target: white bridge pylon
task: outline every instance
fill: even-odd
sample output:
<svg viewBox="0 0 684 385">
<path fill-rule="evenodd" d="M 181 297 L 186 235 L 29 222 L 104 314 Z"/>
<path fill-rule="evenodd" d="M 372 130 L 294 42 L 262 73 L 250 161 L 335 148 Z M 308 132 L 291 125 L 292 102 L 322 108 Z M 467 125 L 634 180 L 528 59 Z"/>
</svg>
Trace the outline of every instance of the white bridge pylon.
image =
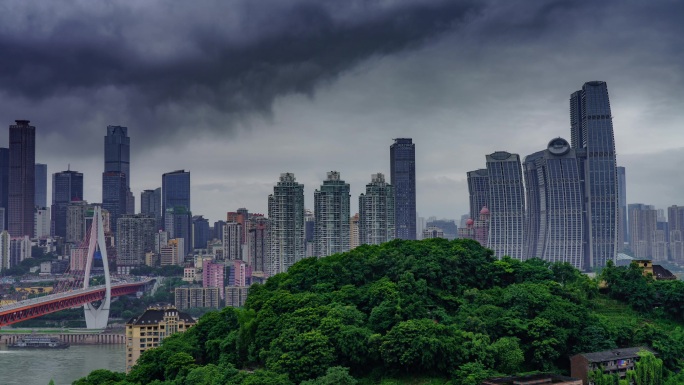
<svg viewBox="0 0 684 385">
<path fill-rule="evenodd" d="M 105 282 L 105 297 L 97 307 L 90 303 L 84 304 L 84 310 L 87 329 L 103 329 L 107 327 L 110 309 L 111 299 L 111 282 L 105 241 L 102 220 L 101 208 L 95 205 L 94 209 L 92 225 L 91 225 L 86 264 L 84 275 L 84 288 L 88 288 L 89 284 L 91 269 L 94 263 L 95 254 L 99 250 L 103 262 Z"/>
</svg>

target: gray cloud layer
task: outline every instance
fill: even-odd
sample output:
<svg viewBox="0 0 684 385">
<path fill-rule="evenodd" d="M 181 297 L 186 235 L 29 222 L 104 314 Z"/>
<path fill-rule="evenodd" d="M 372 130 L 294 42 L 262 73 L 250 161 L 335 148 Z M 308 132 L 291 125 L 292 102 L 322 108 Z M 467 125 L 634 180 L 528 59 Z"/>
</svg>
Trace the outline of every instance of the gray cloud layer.
<svg viewBox="0 0 684 385">
<path fill-rule="evenodd" d="M 484 166 L 484 154 L 503 149 L 525 155 L 540 149 L 554 136 L 568 136 L 568 96 L 585 81 L 597 79 L 609 81 L 619 159 L 632 177 L 627 199 L 663 206 L 681 202 L 682 180 L 667 173 L 659 162 L 665 159 L 681 166 L 684 162 L 681 104 L 684 97 L 684 51 L 682 47 L 684 5 L 678 2 L 506 1 L 389 0 L 317 1 L 238 0 L 193 2 L 2 2 L 0 10 L 0 121 L 29 118 L 38 126 L 39 161 L 48 162 L 51 173 L 66 168 L 66 162 L 86 174 L 86 199 L 99 201 L 104 127 L 109 124 L 128 125 L 132 139 L 134 190 L 159 186 L 162 173 L 179 167 L 193 170 L 193 211 L 217 219 L 240 205 L 264 212 L 266 196 L 280 172 L 293 171 L 307 187 L 307 201 L 327 171 L 337 168 L 352 186 L 353 202 L 373 172 L 388 172 L 388 147 L 393 137 L 412 136 L 418 147 L 419 211 L 426 215 L 456 217 L 467 210 L 466 171 Z"/>
</svg>

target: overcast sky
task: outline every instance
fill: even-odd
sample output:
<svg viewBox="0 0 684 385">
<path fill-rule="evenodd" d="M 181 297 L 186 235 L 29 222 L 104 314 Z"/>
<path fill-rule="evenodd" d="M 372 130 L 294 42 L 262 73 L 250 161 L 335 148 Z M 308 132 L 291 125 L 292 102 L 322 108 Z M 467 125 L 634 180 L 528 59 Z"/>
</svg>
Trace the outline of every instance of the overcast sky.
<svg viewBox="0 0 684 385">
<path fill-rule="evenodd" d="M 337 170 L 351 186 L 353 213 L 372 173 L 389 173 L 389 147 L 394 137 L 412 137 L 416 146 L 417 204 L 419 215 L 458 219 L 469 207 L 465 172 L 485 166 L 485 154 L 500 150 L 526 155 L 545 148 L 550 139 L 561 136 L 569 140 L 569 96 L 587 81 L 602 80 L 608 82 L 619 164 L 627 168 L 627 201 L 653 204 L 660 208 L 684 203 L 684 16 L 684 4 L 676 1 L 555 1 L 327 0 L 106 1 L 65 1 L 35 2 L 11 1 L 0 2 L 0 121 L 9 126 L 16 119 L 28 119 L 36 126 L 37 162 L 47 163 L 49 174 L 68 169 L 84 172 L 86 201 L 100 202 L 106 125 L 127 125 L 131 139 L 131 183 L 138 210 L 141 190 L 160 187 L 162 173 L 178 169 L 191 170 L 193 212 L 215 221 L 241 206 L 258 213 L 267 211 L 267 197 L 282 172 L 292 172 L 305 187 L 307 207 L 313 207 L 313 193 L 330 170 Z M 7 146 L 7 134 L 0 136 L 0 145 Z"/>
</svg>

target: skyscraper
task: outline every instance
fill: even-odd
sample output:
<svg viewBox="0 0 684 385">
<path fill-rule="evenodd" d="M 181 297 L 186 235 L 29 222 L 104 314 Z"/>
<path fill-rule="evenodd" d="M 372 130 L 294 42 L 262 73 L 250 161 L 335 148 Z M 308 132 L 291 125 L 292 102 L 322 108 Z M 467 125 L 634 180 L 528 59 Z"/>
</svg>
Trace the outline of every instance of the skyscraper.
<svg viewBox="0 0 684 385">
<path fill-rule="evenodd" d="M 176 206 L 166 210 L 164 218 L 165 218 L 165 229 L 169 234 L 169 239 L 182 239 L 182 249 L 183 255 L 190 253 L 192 250 L 192 214 L 183 206 Z"/>
<path fill-rule="evenodd" d="M 126 184 L 126 176 L 123 172 L 111 171 L 109 172 L 104 172 L 102 178 L 102 190 L 103 194 L 102 199 L 102 207 L 110 213 L 110 221 L 111 231 L 116 235 L 117 227 L 117 221 L 119 217 L 127 213 L 127 204 L 128 192 Z"/>
<path fill-rule="evenodd" d="M 503 151 L 499 151 L 486 156 L 489 181 L 488 207 L 490 212 L 490 223 L 488 247 L 493 250 L 497 257 L 509 256 L 515 259 L 523 259 L 524 239 L 525 198 L 521 165 L 519 155 Z"/>
<path fill-rule="evenodd" d="M 168 208 L 182 207 L 189 211 L 191 210 L 190 187 L 190 172 L 186 172 L 185 170 L 176 170 L 176 171 L 165 173 L 162 177 L 162 213 L 166 213 Z"/>
<path fill-rule="evenodd" d="M 387 242 L 395 238 L 395 192 L 394 187 L 386 182 L 383 173 L 378 173 L 371 176 L 371 182 L 366 185 L 366 193 L 359 196 L 359 243 L 375 245 Z"/>
<path fill-rule="evenodd" d="M 638 259 L 650 259 L 654 256 L 652 255 L 654 238 L 657 228 L 657 211 L 652 205 L 638 204 L 629 204 L 628 208 L 629 212 L 630 240 L 630 247 L 634 257 Z"/>
<path fill-rule="evenodd" d="M 682 206 L 673 205 L 668 208 L 669 245 L 670 259 L 678 263 L 684 262 L 684 207 Z"/>
<path fill-rule="evenodd" d="M 331 171 L 327 173 L 327 179 L 324 181 L 319 190 L 315 190 L 314 195 L 314 209 L 315 221 L 314 244 L 314 254 L 319 257 L 324 257 L 333 254 L 348 251 L 350 250 L 350 185 L 341 180 L 339 171 Z"/>
<path fill-rule="evenodd" d="M 618 252 L 624 251 L 625 242 L 628 241 L 628 233 L 627 216 L 626 183 L 626 171 L 625 167 L 617 167 L 618 196 L 619 208 L 618 214 L 619 218 L 619 226 L 617 247 Z"/>
<path fill-rule="evenodd" d="M 574 92 L 570 99 L 571 140 L 573 149 L 585 149 L 586 158 L 581 165 L 580 175 L 586 175 L 584 193 L 587 233 L 586 241 L 588 246 L 586 270 L 604 266 L 608 260 L 615 260 L 617 254 L 619 198 L 616 164 L 616 156 L 610 102 L 606 83 L 602 81 L 592 81 L 584 84 L 581 90 Z"/>
<path fill-rule="evenodd" d="M 550 262 L 566 262 L 581 270 L 584 263 L 584 236 L 583 195 L 579 169 L 579 162 L 574 151 L 565 139 L 557 138 L 550 141 L 545 151 L 538 152 L 526 157 L 524 163 L 527 198 L 527 216 L 525 238 L 526 244 L 524 256 L 526 259 L 537 257 Z"/>
<path fill-rule="evenodd" d="M 157 229 L 162 228 L 162 209 L 161 196 L 162 198 L 161 187 L 153 190 L 144 190 L 141 194 L 141 213 L 152 216 L 155 220 Z"/>
<path fill-rule="evenodd" d="M 9 175 L 8 220 L 8 230 L 12 237 L 32 236 L 34 228 L 35 184 L 35 127 L 30 125 L 28 120 L 16 120 L 16 124 L 9 127 Z"/>
<path fill-rule="evenodd" d="M 488 205 L 489 183 L 488 171 L 485 169 L 480 169 L 468 172 L 467 173 L 467 180 L 469 192 L 470 208 L 470 219 L 476 221 L 482 208 Z"/>
<path fill-rule="evenodd" d="M 130 139 L 127 134 L 127 127 L 117 126 L 111 126 L 107 126 L 107 134 L 105 137 L 105 172 L 122 172 L 126 177 L 126 190 L 130 190 Z"/>
<path fill-rule="evenodd" d="M 192 229 L 193 249 L 206 249 L 210 237 L 209 232 L 209 221 L 200 215 L 198 216 L 192 216 Z"/>
<path fill-rule="evenodd" d="M 274 192 L 268 198 L 268 211 L 271 228 L 270 233 L 267 269 L 267 275 L 272 276 L 280 272 L 284 272 L 295 263 L 305 257 L 304 224 L 304 185 L 297 183 L 293 173 L 281 173 L 279 182 L 274 187 Z"/>
<path fill-rule="evenodd" d="M 39 208 L 47 207 L 47 165 L 38 163 L 35 166 L 35 206 Z"/>
<path fill-rule="evenodd" d="M 0 210 L 2 213 L 2 223 L 0 223 L 1 230 L 7 230 L 8 210 L 9 184 L 9 148 L 0 148 Z"/>
<path fill-rule="evenodd" d="M 68 207 L 71 202 L 83 200 L 83 174 L 76 171 L 68 170 L 53 174 L 52 199 L 52 212 L 51 227 L 53 235 L 65 238 L 67 237 L 67 225 Z"/>
<path fill-rule="evenodd" d="M 245 226 L 237 222 L 231 221 L 226 223 L 223 228 L 224 232 L 222 240 L 223 250 L 223 255 L 225 260 L 237 260 L 242 259 L 242 234 Z"/>
<path fill-rule="evenodd" d="M 396 238 L 414 240 L 417 238 L 416 226 L 416 194 L 415 159 L 415 147 L 410 138 L 400 138 L 394 139 L 394 143 L 390 147 L 390 163 L 391 183 L 394 187 L 395 191 L 395 224 Z"/>
</svg>

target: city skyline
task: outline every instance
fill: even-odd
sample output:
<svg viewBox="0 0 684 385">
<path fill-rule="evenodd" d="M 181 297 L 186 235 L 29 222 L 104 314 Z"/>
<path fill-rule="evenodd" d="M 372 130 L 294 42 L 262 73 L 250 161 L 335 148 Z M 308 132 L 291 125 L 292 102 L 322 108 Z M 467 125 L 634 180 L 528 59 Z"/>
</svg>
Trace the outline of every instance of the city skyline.
<svg viewBox="0 0 684 385">
<path fill-rule="evenodd" d="M 339 170 L 350 185 L 352 198 L 361 194 L 372 172 L 389 173 L 386 150 L 391 138 L 411 137 L 416 146 L 417 210 L 420 216 L 458 218 L 469 210 L 465 173 L 482 166 L 485 154 L 503 150 L 525 155 L 540 150 L 551 137 L 568 137 L 567 94 L 585 81 L 602 80 L 610 84 L 618 165 L 627 167 L 627 202 L 647 202 L 661 208 L 680 203 L 678 193 L 684 186 L 684 181 L 669 177 L 684 160 L 682 115 L 678 108 L 684 95 L 680 75 L 683 63 L 675 58 L 675 43 L 683 28 L 674 17 L 680 4 L 621 4 L 619 15 L 609 4 L 513 3 L 456 4 L 435 0 L 426 5 L 408 0 L 391 6 L 378 3 L 354 10 L 323 1 L 313 7 L 330 18 L 296 36 L 284 33 L 284 38 L 318 43 L 312 51 L 294 51 L 289 59 L 269 50 L 268 38 L 292 30 L 301 20 L 297 0 L 287 4 L 270 3 L 256 14 L 255 26 L 269 25 L 273 16 L 287 10 L 280 23 L 239 36 L 234 27 L 226 26 L 206 41 L 208 47 L 229 47 L 224 56 L 201 55 L 197 19 L 212 25 L 214 14 L 228 14 L 245 21 L 246 10 L 214 3 L 207 14 L 188 5 L 179 5 L 185 12 L 172 11 L 157 3 L 144 4 L 131 21 L 124 18 L 125 4 L 106 9 L 96 5 L 55 10 L 55 5 L 22 4 L 0 17 L 4 24 L 17 27 L 1 32 L 3 48 L 21 47 L 0 81 L 0 115 L 7 126 L 17 119 L 28 119 L 36 128 L 36 162 L 48 164 L 49 175 L 70 167 L 84 173 L 84 199 L 94 203 L 101 200 L 102 133 L 109 124 L 127 126 L 131 140 L 131 188 L 134 195 L 161 186 L 161 174 L 177 169 L 193 171 L 193 212 L 215 221 L 237 206 L 266 213 L 265 200 L 280 172 L 294 172 L 305 187 L 305 207 L 313 208 L 313 193 L 328 170 Z M 352 33 L 362 42 L 366 31 L 389 31 L 382 37 L 397 43 L 385 48 L 380 40 L 363 46 L 352 44 L 338 56 L 320 47 L 327 43 L 318 34 L 323 28 Z M 216 72 L 229 58 L 230 49 L 241 46 L 268 54 L 275 70 L 248 77 L 257 60 L 246 56 L 243 68 Z M 85 60 L 69 71 L 59 54 L 66 44 L 87 56 L 122 64 L 121 73 L 109 72 L 110 66 L 96 67 L 102 60 Z M 180 30 L 161 38 L 138 21 L 153 14 L 158 25 L 177 25 L 176 13 L 189 20 Z M 45 77 L 21 76 L 47 42 L 58 49 L 44 52 Z M 241 107 L 230 85 L 247 78 L 246 86 L 265 91 L 265 95 L 249 94 Z M 104 17 L 125 32 L 121 38 L 107 35 L 98 25 Z M 35 31 L 15 21 L 30 13 L 49 33 Z M 180 61 L 200 75 L 184 75 L 176 89 L 167 84 L 170 76 L 182 75 Z M 394 19 L 410 14 L 410 34 L 391 28 Z M 189 98 L 188 92 L 206 87 L 208 97 Z M 452 26 L 439 31 L 429 26 L 443 21 Z M 80 33 L 68 34 L 63 25 L 74 25 Z M 154 72 L 165 73 L 165 79 L 141 76 Z M 278 83 L 281 78 L 299 79 L 300 83 Z M 1 135 L 0 146 L 7 146 L 7 135 Z M 331 61 L 339 65 L 320 72 Z M 359 211 L 353 198 L 351 212 Z M 140 39 L 125 39 L 130 32 Z"/>
</svg>

